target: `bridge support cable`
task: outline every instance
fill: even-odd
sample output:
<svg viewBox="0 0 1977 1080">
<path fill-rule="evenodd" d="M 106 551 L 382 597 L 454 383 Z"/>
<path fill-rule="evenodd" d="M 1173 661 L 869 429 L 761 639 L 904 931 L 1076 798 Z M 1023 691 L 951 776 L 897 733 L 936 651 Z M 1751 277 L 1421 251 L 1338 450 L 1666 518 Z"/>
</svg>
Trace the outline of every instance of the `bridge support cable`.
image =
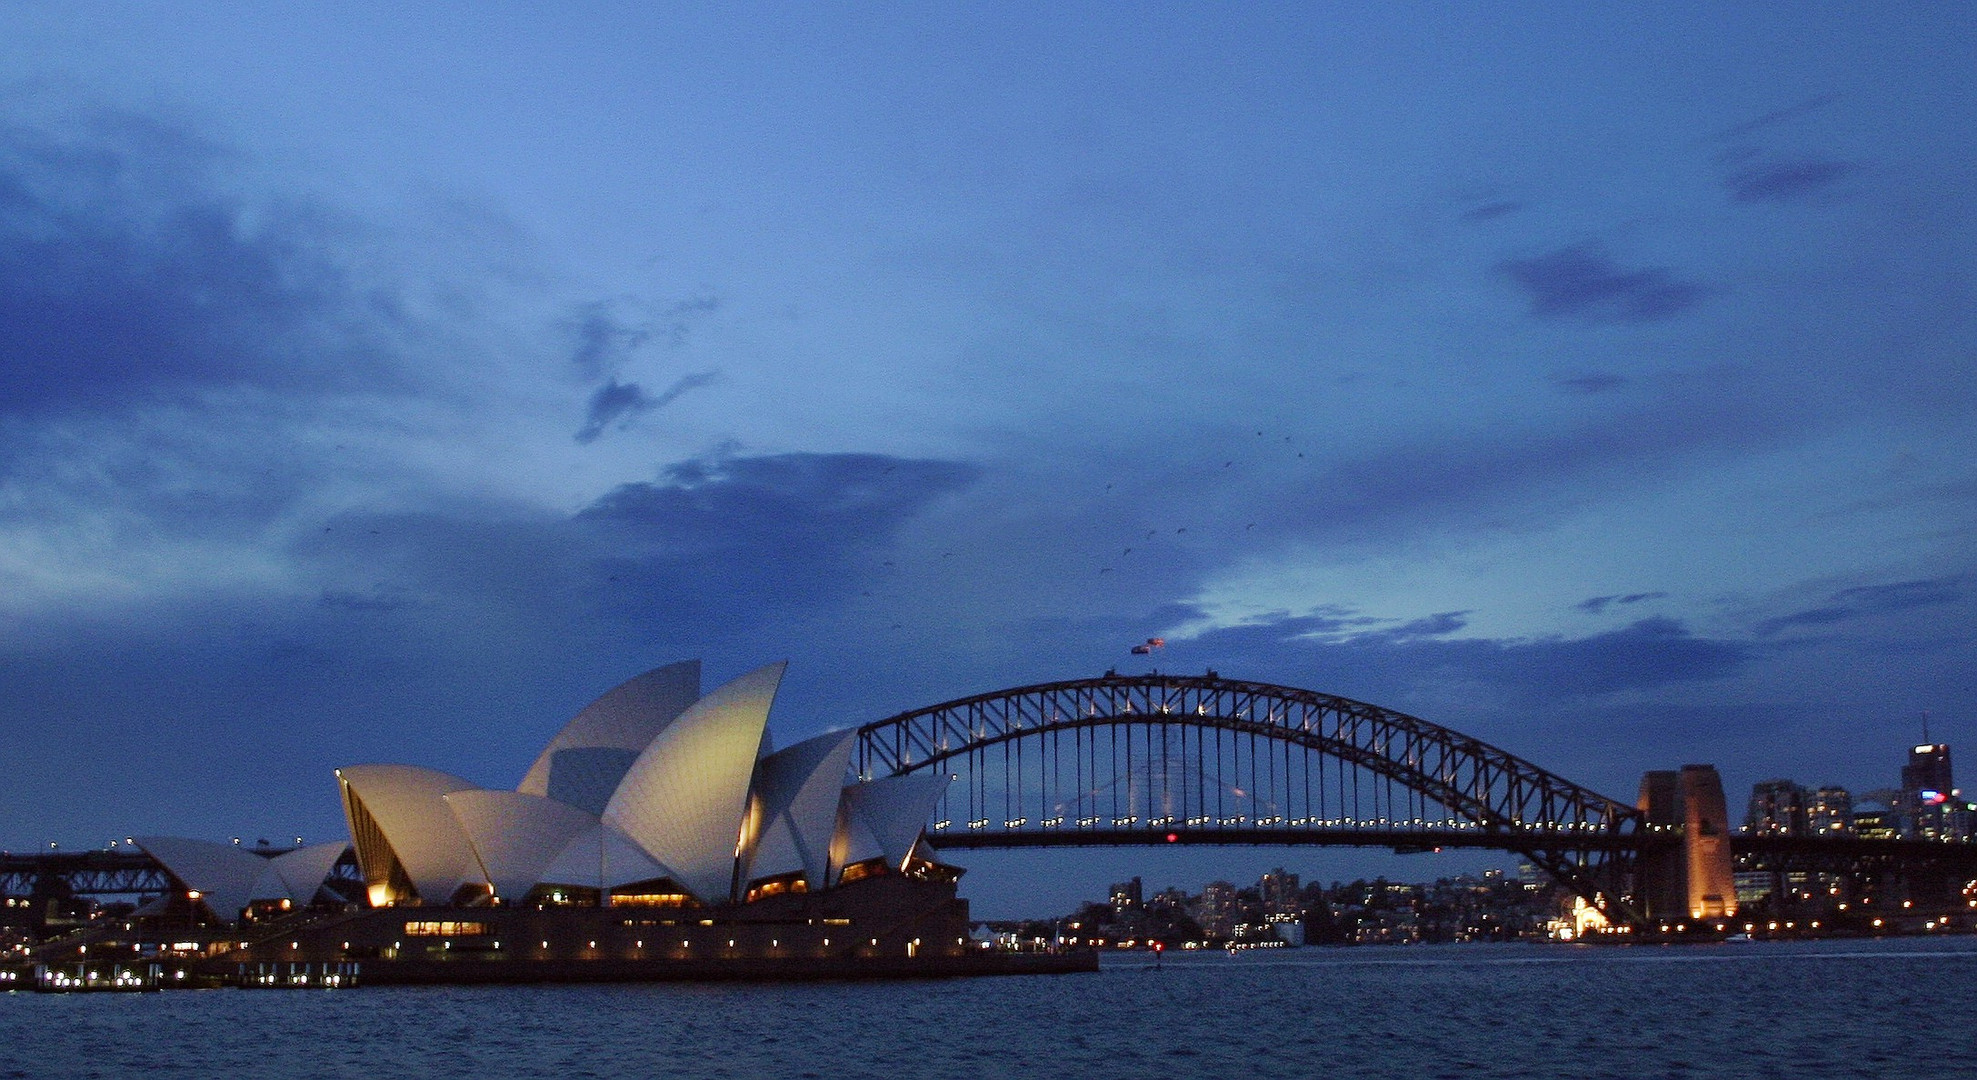
<svg viewBox="0 0 1977 1080">
<path fill-rule="evenodd" d="M 861 727 L 855 754 L 861 776 L 891 775 L 933 769 L 965 773 L 929 834 L 937 848 L 1183 842 L 1353 844 L 1411 850 L 1454 846 L 1493 848 L 1518 853 L 1623 925 L 1642 921 L 1632 893 L 1635 853 L 1647 841 L 1640 812 L 1470 737 L 1402 713 L 1311 691 L 1208 677 L 1149 675 L 1051 683 L 982 695 L 898 715 Z M 1068 777 L 1060 765 L 1067 744 L 1073 761 Z"/>
</svg>

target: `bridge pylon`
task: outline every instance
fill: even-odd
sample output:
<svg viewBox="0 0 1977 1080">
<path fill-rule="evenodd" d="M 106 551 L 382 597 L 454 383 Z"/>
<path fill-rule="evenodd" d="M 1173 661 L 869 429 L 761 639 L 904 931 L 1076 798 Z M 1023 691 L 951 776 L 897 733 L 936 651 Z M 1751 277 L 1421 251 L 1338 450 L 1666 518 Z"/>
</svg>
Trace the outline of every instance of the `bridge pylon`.
<svg viewBox="0 0 1977 1080">
<path fill-rule="evenodd" d="M 1644 846 L 1637 864 L 1637 893 L 1650 920 L 1721 919 L 1736 915 L 1731 838 L 1726 798 L 1719 773 L 1713 765 L 1689 764 L 1678 770 L 1651 770 L 1642 779 L 1638 804 L 1646 832 L 1673 832 L 1680 837 L 1679 845 Z"/>
</svg>

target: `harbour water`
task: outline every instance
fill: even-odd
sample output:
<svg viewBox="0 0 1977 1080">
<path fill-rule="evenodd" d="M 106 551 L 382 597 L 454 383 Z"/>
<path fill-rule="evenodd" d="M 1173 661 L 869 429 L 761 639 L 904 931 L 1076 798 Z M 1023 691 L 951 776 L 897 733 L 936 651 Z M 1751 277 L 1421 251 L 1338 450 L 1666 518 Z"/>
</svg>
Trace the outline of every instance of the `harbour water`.
<svg viewBox="0 0 1977 1080">
<path fill-rule="evenodd" d="M 1071 1078 L 1285 1076 L 1445 1078 L 1886 1077 L 1977 1075 L 1977 938 L 1957 938 L 1628 947 L 1481 945 L 1287 950 L 1169 955 L 1156 967 L 1148 954 L 1108 955 L 1100 973 L 1063 976 L 845 983 L 384 988 L 293 991 L 222 990 L 142 994 L 0 994 L 0 1077 L 474 1077 L 885 1078 L 1019 1076 Z"/>
</svg>

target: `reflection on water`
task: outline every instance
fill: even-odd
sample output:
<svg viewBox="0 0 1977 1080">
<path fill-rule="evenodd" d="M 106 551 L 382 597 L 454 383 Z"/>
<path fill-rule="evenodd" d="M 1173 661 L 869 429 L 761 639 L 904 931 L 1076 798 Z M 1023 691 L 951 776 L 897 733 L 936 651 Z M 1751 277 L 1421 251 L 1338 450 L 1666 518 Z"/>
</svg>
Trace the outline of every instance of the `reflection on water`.
<svg viewBox="0 0 1977 1080">
<path fill-rule="evenodd" d="M 358 989 L 351 991 L 212 991 L 133 995 L 0 995 L 0 1077 L 123 1077 L 142 1071 L 191 1076 L 674 1077 L 1145 1077 L 1677 1077 L 1917 1077 L 1977 1068 L 1977 938 L 1931 940 L 1751 943 L 1653 948 L 1475 945 L 1170 955 L 1156 968 L 1145 954 L 1110 956 L 1098 975 L 878 983 Z"/>
</svg>

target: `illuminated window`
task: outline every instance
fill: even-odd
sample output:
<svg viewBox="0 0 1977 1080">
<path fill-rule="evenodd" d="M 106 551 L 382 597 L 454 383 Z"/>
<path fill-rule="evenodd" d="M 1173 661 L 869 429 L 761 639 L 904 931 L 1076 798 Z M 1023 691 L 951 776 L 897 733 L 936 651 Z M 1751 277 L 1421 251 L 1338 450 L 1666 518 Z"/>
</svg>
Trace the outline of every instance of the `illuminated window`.
<svg viewBox="0 0 1977 1080">
<path fill-rule="evenodd" d="M 404 926 L 404 934 L 408 937 L 425 937 L 434 936 L 449 937 L 479 936 L 489 933 L 488 923 L 474 921 L 452 921 L 408 921 Z"/>
<path fill-rule="evenodd" d="M 807 883 L 800 871 L 794 873 L 759 879 L 751 884 L 745 894 L 745 902 L 751 902 L 779 895 L 807 893 Z"/>
<path fill-rule="evenodd" d="M 671 892 L 653 892 L 651 893 L 621 894 L 613 893 L 610 897 L 610 904 L 614 907 L 634 907 L 679 908 L 687 906 L 692 902 L 691 897 L 685 893 Z"/>
<path fill-rule="evenodd" d="M 846 884 L 869 877 L 883 876 L 890 872 L 885 859 L 881 857 L 866 860 L 846 866 L 841 873 L 840 882 Z"/>
</svg>

